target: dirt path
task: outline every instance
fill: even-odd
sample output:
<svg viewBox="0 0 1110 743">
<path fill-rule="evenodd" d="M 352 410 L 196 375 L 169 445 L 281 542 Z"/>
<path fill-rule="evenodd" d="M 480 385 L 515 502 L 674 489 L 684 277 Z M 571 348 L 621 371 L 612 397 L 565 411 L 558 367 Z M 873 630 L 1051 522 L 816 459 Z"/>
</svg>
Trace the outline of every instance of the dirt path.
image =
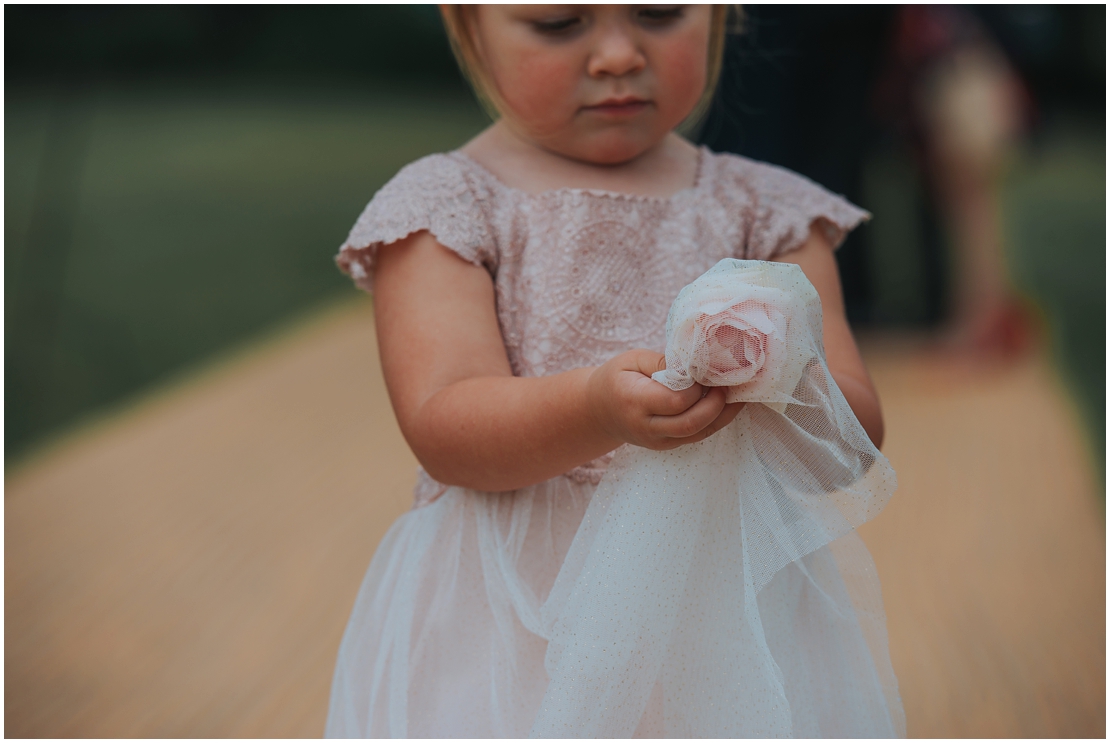
<svg viewBox="0 0 1110 743">
<path fill-rule="evenodd" d="M 90 428 L 6 474 L 5 733 L 14 737 L 51 736 L 317 736 L 321 733 L 335 652 L 359 582 L 380 537 L 407 505 L 416 466 L 392 419 L 377 363 L 369 304 L 361 301 Z M 1105 570 L 1103 522 L 1076 428 L 1044 362 L 1031 362 L 997 377 L 958 377 L 941 367 L 919 364 L 912 353 L 874 348 L 867 354 L 886 406 L 887 452 L 898 470 L 901 489 L 887 510 L 863 530 L 883 580 L 895 670 L 899 675 L 911 736 L 1103 736 L 1105 731 Z"/>
</svg>

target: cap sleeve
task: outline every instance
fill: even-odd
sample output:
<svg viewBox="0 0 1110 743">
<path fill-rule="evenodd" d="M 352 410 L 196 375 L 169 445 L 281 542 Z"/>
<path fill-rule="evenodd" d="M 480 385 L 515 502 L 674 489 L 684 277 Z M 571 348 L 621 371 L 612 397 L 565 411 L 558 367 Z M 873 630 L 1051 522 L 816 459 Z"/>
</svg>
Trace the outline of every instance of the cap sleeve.
<svg viewBox="0 0 1110 743">
<path fill-rule="evenodd" d="M 743 180 L 750 199 L 749 203 L 751 219 L 742 259 L 768 260 L 803 246 L 808 239 L 811 225 L 815 224 L 822 229 L 833 247 L 839 247 L 847 233 L 872 217 L 869 213 L 803 176 L 783 168 L 740 158 L 735 159 L 742 161 Z"/>
<path fill-rule="evenodd" d="M 359 217 L 336 257 L 337 264 L 361 288 L 369 291 L 379 249 L 422 230 L 427 230 L 444 246 L 472 264 L 484 267 L 492 273 L 496 270 L 496 250 L 488 220 L 482 207 L 482 199 L 459 163 L 449 156 L 440 154 L 426 157 L 407 166 L 378 191 Z"/>
</svg>

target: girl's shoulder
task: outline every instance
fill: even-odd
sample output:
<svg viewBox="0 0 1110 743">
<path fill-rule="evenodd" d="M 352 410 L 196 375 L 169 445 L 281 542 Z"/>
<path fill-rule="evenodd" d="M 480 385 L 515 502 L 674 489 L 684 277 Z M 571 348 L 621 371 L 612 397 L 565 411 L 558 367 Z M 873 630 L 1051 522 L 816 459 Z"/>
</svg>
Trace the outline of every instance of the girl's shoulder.
<svg viewBox="0 0 1110 743">
<path fill-rule="evenodd" d="M 477 177 L 467 159 L 454 152 L 428 155 L 405 166 L 376 193 L 360 215 L 336 257 L 339 267 L 351 276 L 360 287 L 369 290 L 378 250 L 420 231 L 428 231 L 443 245 L 469 262 L 494 270 L 496 261 L 496 250 L 489 223 L 489 202 L 491 195 L 481 178 Z"/>
<path fill-rule="evenodd" d="M 375 216 L 381 207 L 387 206 L 391 209 L 408 206 L 404 211 L 418 211 L 434 208 L 438 211 L 446 210 L 454 216 L 465 216 L 465 212 L 480 208 L 491 196 L 480 172 L 476 172 L 473 162 L 458 151 L 427 155 L 401 168 L 374 196 L 367 207 L 364 216 Z"/>
<path fill-rule="evenodd" d="M 785 168 L 733 154 L 712 152 L 705 148 L 710 172 L 706 174 L 713 197 L 742 218 L 747 232 L 746 258 L 766 260 L 802 246 L 808 238 L 811 226 L 815 224 L 824 231 L 832 246 L 838 247 L 850 230 L 871 218 L 869 213 L 808 178 Z"/>
<path fill-rule="evenodd" d="M 445 195 L 466 192 L 473 187 L 474 175 L 470 160 L 456 150 L 427 155 L 404 166 L 379 190 L 378 195 L 396 192 L 424 192 L 439 195 Z"/>
</svg>

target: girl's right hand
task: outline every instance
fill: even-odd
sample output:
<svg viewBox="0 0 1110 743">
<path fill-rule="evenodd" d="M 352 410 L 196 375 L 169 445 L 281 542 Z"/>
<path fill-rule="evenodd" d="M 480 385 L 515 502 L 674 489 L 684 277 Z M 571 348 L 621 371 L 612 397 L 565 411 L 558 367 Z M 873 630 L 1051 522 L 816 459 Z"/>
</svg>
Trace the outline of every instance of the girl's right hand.
<svg viewBox="0 0 1110 743">
<path fill-rule="evenodd" d="M 419 232 L 380 250 L 374 281 L 374 311 L 384 379 L 403 434 L 428 474 L 441 483 L 494 492 L 513 490 L 557 476 L 627 443 L 663 450 L 698 441 L 729 423 L 739 406 L 725 406 L 719 388 L 702 398 L 701 386 L 676 393 L 649 378 L 665 360 L 661 354 L 642 350 L 623 353 L 597 368 L 579 368 L 541 377 L 515 377 L 505 349 L 496 310 L 496 291 L 489 273 L 445 248 L 428 232 Z"/>
<path fill-rule="evenodd" d="M 702 440 L 729 425 L 745 403 L 725 404 L 724 388 L 707 388 L 696 384 L 682 391 L 673 391 L 650 378 L 652 374 L 665 368 L 666 362 L 664 355 L 649 350 L 637 349 L 620 354 L 593 371 L 587 382 L 588 403 L 596 424 L 604 434 L 620 441 L 655 450 L 667 450 Z"/>
</svg>

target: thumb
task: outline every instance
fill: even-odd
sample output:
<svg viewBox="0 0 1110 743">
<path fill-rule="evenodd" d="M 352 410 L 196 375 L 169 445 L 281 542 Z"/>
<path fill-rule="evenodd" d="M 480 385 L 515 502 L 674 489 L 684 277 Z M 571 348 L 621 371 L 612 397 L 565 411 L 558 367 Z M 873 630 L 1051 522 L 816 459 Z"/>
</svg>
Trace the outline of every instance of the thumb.
<svg viewBox="0 0 1110 743">
<path fill-rule="evenodd" d="M 627 371 L 633 371 L 649 377 L 656 372 L 666 369 L 666 359 L 664 355 L 647 349 L 635 349 L 622 355 L 620 367 Z"/>
</svg>

